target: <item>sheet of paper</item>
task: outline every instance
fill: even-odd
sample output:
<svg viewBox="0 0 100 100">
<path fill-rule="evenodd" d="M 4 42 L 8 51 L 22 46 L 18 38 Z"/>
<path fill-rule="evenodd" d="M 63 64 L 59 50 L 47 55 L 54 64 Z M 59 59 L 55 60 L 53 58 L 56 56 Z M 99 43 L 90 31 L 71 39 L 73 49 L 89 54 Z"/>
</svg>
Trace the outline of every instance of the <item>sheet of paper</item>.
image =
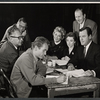
<svg viewBox="0 0 100 100">
<path fill-rule="evenodd" d="M 51 73 L 54 71 L 54 68 L 47 68 L 46 74 Z"/>
<path fill-rule="evenodd" d="M 46 78 L 58 78 L 60 76 L 50 75 L 46 75 Z"/>
<path fill-rule="evenodd" d="M 64 74 L 66 74 L 68 71 L 68 69 L 55 69 L 55 70 L 60 72 Z"/>
<path fill-rule="evenodd" d="M 58 78 L 59 76 L 50 75 L 46 75 L 46 78 Z M 62 84 L 68 84 L 68 77 L 67 77 L 65 82 L 61 83 Z"/>
</svg>

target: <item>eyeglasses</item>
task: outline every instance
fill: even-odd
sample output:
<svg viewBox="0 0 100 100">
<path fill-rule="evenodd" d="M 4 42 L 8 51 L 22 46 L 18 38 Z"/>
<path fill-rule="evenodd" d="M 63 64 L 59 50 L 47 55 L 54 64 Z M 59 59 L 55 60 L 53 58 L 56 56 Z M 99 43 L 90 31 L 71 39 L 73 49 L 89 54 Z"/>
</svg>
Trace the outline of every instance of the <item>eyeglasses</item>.
<svg viewBox="0 0 100 100">
<path fill-rule="evenodd" d="M 9 36 L 13 38 L 18 38 L 19 40 L 24 39 L 24 36 L 18 36 L 20 37 L 13 36 Z"/>
</svg>

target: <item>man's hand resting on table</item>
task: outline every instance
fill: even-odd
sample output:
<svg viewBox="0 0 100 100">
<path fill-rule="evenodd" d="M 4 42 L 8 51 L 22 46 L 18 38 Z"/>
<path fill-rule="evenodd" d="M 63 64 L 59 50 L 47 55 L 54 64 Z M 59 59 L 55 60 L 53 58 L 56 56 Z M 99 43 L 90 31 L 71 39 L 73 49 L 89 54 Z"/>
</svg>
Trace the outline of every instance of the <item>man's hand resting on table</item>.
<svg viewBox="0 0 100 100">
<path fill-rule="evenodd" d="M 58 84 L 59 83 L 62 83 L 66 81 L 66 75 L 60 75 L 57 79 Z"/>
<path fill-rule="evenodd" d="M 88 70 L 84 72 L 84 76 L 94 76 L 94 72 L 92 70 Z"/>
</svg>

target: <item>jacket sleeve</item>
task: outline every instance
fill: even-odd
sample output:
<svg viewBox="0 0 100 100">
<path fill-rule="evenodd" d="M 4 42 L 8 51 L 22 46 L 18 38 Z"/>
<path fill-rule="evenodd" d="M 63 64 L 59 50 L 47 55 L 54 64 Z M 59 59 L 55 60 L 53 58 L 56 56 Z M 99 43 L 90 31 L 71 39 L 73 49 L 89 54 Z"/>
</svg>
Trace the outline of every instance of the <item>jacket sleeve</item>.
<svg viewBox="0 0 100 100">
<path fill-rule="evenodd" d="M 92 38 L 93 42 L 97 43 L 98 42 L 97 39 L 97 24 L 95 23 L 92 30 Z"/>
<path fill-rule="evenodd" d="M 96 52 L 95 50 L 96 54 L 94 60 L 95 58 L 95 60 L 96 66 L 95 64 L 96 68 L 94 70 L 96 73 L 96 77 L 99 77 L 100 79 L 100 47 Z"/>
<path fill-rule="evenodd" d="M 20 64 L 21 68 L 20 66 L 22 74 L 25 78 L 32 86 L 37 85 L 42 85 L 50 83 L 55 83 L 56 81 L 56 79 L 55 78 L 49 79 L 47 79 L 43 76 L 39 74 L 37 74 L 35 73 L 36 69 L 35 71 L 36 65 L 32 63 L 31 63 L 29 59 L 27 59 L 25 60 L 20 62 Z"/>
</svg>

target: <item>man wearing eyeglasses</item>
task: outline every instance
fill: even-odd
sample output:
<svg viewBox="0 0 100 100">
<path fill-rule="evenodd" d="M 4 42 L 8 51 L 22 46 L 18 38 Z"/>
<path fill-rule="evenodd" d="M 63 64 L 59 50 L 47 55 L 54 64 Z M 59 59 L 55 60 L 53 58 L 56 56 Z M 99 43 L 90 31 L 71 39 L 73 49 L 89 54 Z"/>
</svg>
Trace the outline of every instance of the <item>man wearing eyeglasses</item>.
<svg viewBox="0 0 100 100">
<path fill-rule="evenodd" d="M 20 18 L 17 23 L 12 25 L 12 26 L 8 27 L 8 28 L 5 33 L 4 36 L 1 41 L 0 45 L 1 47 L 3 43 L 7 40 L 8 40 L 8 32 L 11 28 L 12 27 L 15 25 L 16 25 L 16 26 L 19 30 L 22 35 L 24 40 L 23 39 L 23 43 L 20 48 L 21 51 L 25 51 L 27 49 L 31 46 L 31 41 L 29 36 L 27 32 L 27 23 L 24 18 Z"/>
<path fill-rule="evenodd" d="M 19 30 L 16 26 L 15 24 L 14 26 L 9 29 L 8 34 L 8 40 L 4 43 L 0 49 L 0 68 L 1 68 L 5 71 L 5 75 L 6 74 L 9 79 L 10 77 L 10 73 L 11 75 L 12 68 L 15 62 L 19 56 L 18 52 L 19 54 L 18 50 L 18 46 L 21 46 L 23 41 L 23 37 Z M 1 80 L 1 75 L 0 78 Z M 3 82 L 2 79 L 1 81 Z"/>
</svg>

